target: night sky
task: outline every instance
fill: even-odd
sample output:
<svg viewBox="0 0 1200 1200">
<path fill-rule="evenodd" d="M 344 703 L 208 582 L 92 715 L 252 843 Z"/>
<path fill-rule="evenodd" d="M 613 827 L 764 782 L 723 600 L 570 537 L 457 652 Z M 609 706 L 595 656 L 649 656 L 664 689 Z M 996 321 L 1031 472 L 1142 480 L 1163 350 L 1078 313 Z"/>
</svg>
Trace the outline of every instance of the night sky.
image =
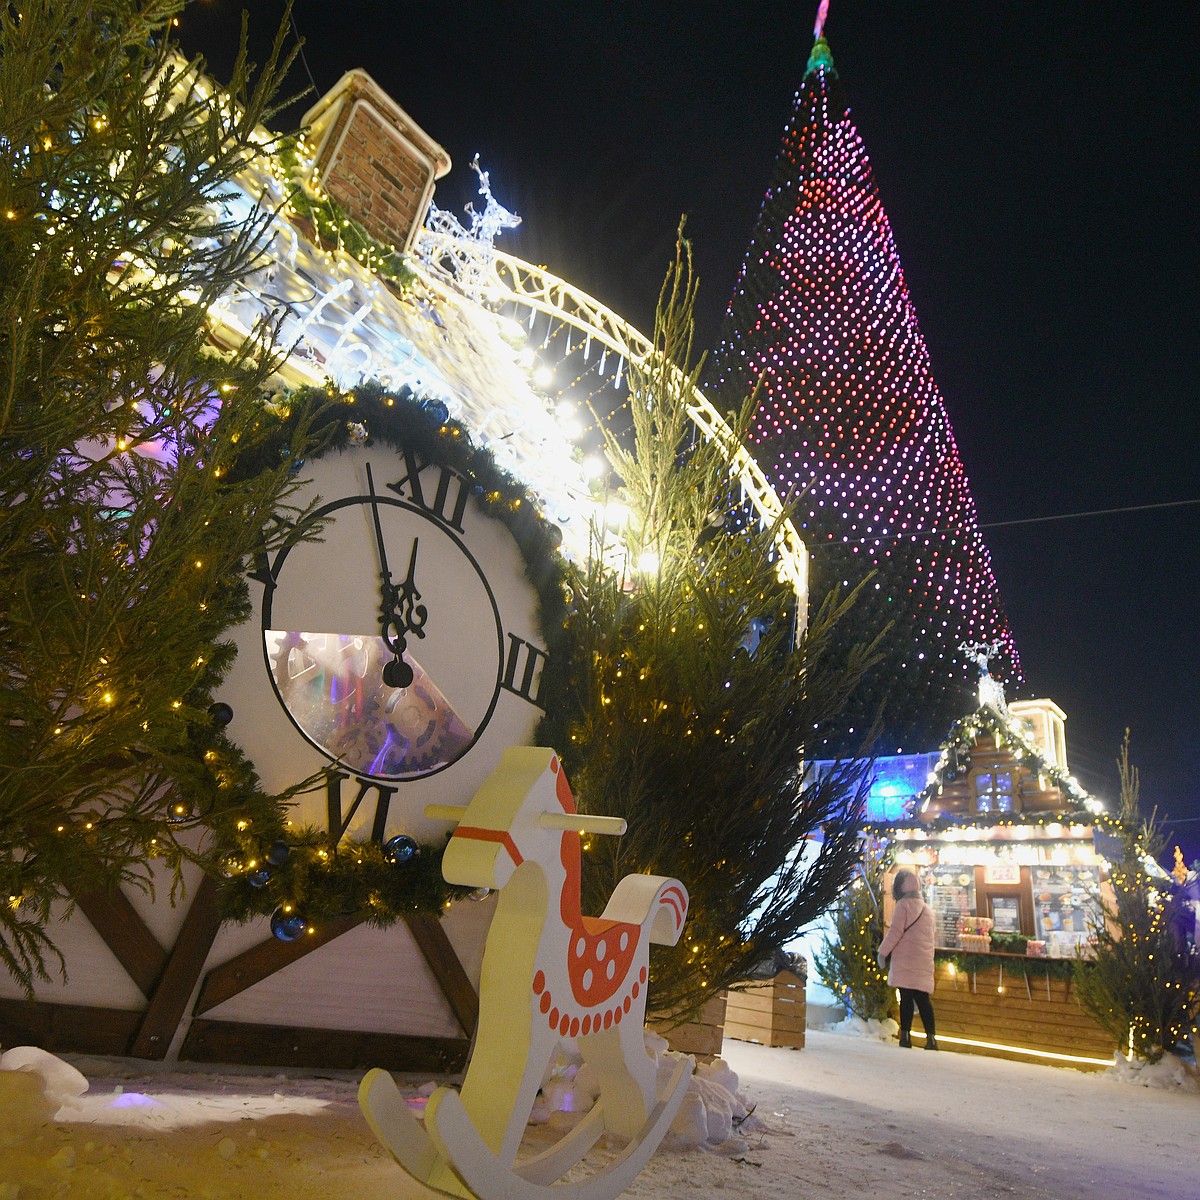
<svg viewBox="0 0 1200 1200">
<path fill-rule="evenodd" d="M 1115 759 L 1127 725 L 1146 812 L 1156 805 L 1190 861 L 1200 856 L 1199 503 L 1030 523 L 1006 523 L 1200 499 L 1195 453 L 1200 427 L 1200 242 L 1196 211 L 1200 168 L 1200 4 L 1175 2 L 832 0 L 826 35 L 872 164 L 976 503 L 1027 680 L 1010 697 L 1049 696 L 1067 712 L 1068 760 L 1081 784 L 1116 805 Z M 647 331 L 680 216 L 685 213 L 701 279 L 698 345 L 713 344 L 807 60 L 817 3 L 599 2 L 428 5 L 296 0 L 294 18 L 317 91 L 326 92 L 348 68 L 363 67 L 453 157 L 454 169 L 438 186 L 437 203 L 458 213 L 476 190 L 468 163 L 477 151 L 498 199 L 524 221 L 500 246 L 548 267 Z M 205 52 L 218 79 L 227 73 L 243 4 L 213 0 L 186 9 L 180 33 L 186 48 Z M 283 11 L 283 0 L 254 0 L 249 20 L 259 58 Z M 283 112 L 276 127 L 293 129 L 315 94 Z M 293 69 L 294 93 L 310 86 L 304 63 Z"/>
</svg>

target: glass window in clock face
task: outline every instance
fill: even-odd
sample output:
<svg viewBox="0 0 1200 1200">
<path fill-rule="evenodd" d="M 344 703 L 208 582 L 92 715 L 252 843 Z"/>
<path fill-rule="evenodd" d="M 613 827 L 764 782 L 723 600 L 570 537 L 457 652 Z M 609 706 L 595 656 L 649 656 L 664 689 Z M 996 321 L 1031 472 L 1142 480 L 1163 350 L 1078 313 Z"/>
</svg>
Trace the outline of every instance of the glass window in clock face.
<svg viewBox="0 0 1200 1200">
<path fill-rule="evenodd" d="M 281 553 L 273 563 L 274 587 L 268 589 L 263 608 L 263 647 L 267 669 L 280 701 L 300 733 L 329 758 L 358 775 L 390 780 L 419 779 L 447 768 L 469 751 L 485 728 L 495 708 L 501 677 L 502 629 L 494 595 L 482 569 L 458 534 L 424 509 L 383 493 L 376 500 L 360 495 L 328 503 L 315 515 L 324 523 L 320 542 L 298 542 Z M 384 637 L 376 511 L 391 582 L 408 597 L 404 660 L 413 671 L 408 686 L 392 686 L 385 678 L 385 667 L 395 658 Z"/>
</svg>

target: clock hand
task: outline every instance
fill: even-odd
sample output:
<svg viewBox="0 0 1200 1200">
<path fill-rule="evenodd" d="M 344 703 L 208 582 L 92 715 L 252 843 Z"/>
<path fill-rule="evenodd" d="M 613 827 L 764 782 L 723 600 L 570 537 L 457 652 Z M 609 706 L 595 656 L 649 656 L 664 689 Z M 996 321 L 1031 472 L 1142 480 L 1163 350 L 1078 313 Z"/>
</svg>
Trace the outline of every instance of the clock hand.
<svg viewBox="0 0 1200 1200">
<path fill-rule="evenodd" d="M 407 647 L 406 635 L 410 627 L 399 611 L 403 603 L 409 609 L 410 615 L 419 616 L 417 634 L 424 637 L 418 626 L 425 624 L 426 611 L 423 606 L 414 607 L 419 595 L 415 587 L 414 577 L 416 553 L 415 538 L 408 577 L 400 590 L 393 584 L 387 563 L 385 546 L 379 513 L 378 499 L 374 487 L 370 463 L 366 468 L 381 575 L 381 637 L 393 654 L 393 660 L 384 664 L 382 672 L 383 683 L 390 687 L 408 687 L 415 677 L 412 667 L 402 659 Z"/>
<path fill-rule="evenodd" d="M 427 619 L 428 613 L 425 606 L 418 603 L 422 596 L 415 583 L 415 569 L 419 539 L 414 538 L 407 577 L 398 590 L 397 604 L 401 611 L 405 631 L 412 633 L 422 639 L 425 635 L 423 627 Z"/>
</svg>

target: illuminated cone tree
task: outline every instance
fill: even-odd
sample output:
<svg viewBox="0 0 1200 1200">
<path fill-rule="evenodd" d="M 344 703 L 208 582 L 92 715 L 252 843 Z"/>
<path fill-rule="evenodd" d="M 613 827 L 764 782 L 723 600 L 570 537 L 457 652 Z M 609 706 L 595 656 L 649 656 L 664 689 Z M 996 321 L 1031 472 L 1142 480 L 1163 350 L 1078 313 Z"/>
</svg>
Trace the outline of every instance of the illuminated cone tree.
<svg viewBox="0 0 1200 1200">
<path fill-rule="evenodd" d="M 847 109 L 828 45 L 821 36 L 814 49 L 725 321 L 708 383 L 728 407 L 762 384 L 750 434 L 758 461 L 781 494 L 792 494 L 798 524 L 812 552 L 812 587 L 817 600 L 834 585 L 854 585 L 875 571 L 842 634 L 849 644 L 866 640 L 891 623 L 878 666 L 825 751 L 852 749 L 882 710 L 880 753 L 922 750 L 935 746 L 955 719 L 974 706 L 975 669 L 958 648 L 965 642 L 1000 642 L 991 668 L 1008 683 L 1019 677 L 1019 664 L 952 431 L 929 361 L 867 154 Z"/>
</svg>

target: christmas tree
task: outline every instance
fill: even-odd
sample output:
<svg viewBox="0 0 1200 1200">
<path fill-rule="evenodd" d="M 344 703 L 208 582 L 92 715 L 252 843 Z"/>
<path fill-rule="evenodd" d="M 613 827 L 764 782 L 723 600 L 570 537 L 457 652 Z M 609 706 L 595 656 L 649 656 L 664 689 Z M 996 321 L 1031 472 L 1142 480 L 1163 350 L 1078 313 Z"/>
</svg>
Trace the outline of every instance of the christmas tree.
<svg viewBox="0 0 1200 1200">
<path fill-rule="evenodd" d="M 871 663 L 871 646 L 836 652 L 832 634 L 854 599 L 831 594 L 796 638 L 796 596 L 774 569 L 774 530 L 744 519 L 726 445 L 697 437 L 687 410 L 698 372 L 691 362 L 695 282 L 684 245 L 661 296 L 652 356 L 630 366 L 632 445 L 608 435 L 608 452 L 631 515 L 620 562 L 612 560 L 618 548 L 598 543 L 590 561 L 567 577 L 572 597 L 564 637 L 570 666 L 538 738 L 560 749 L 583 810 L 625 817 L 630 828 L 621 839 L 588 839 L 584 849 L 584 911 L 599 912 L 619 880 L 634 871 L 680 878 L 691 891 L 691 908 L 681 947 L 655 951 L 650 1009 L 686 1015 L 716 992 L 739 980 L 817 916 L 838 895 L 857 861 L 863 775 L 853 764 L 818 779 L 804 770 L 806 742 L 819 737 Z M 734 422 L 733 437 L 741 438 L 745 424 Z"/>
<path fill-rule="evenodd" d="M 64 0 L 0 8 L 0 452 L 0 707 L 0 960 L 28 990 L 55 954 L 46 930 L 52 904 L 124 882 L 147 883 L 151 858 L 206 860 L 201 833 L 232 833 L 239 822 L 280 815 L 220 733 L 221 711 L 209 712 L 211 692 L 234 652 L 221 633 L 249 611 L 241 565 L 289 488 L 289 464 L 308 442 L 303 427 L 270 468 L 247 476 L 234 467 L 273 428 L 261 389 L 277 365 L 268 328 L 250 335 L 239 349 L 221 355 L 211 346 L 208 307 L 254 264 L 264 215 L 232 213 L 224 207 L 226 183 L 263 149 L 258 131 L 282 75 L 281 34 L 264 69 L 254 76 L 242 49 L 227 97 L 214 96 L 198 61 L 185 62 L 169 39 L 181 0 Z"/>
<path fill-rule="evenodd" d="M 897 1009 L 897 992 L 887 984 L 887 972 L 878 966 L 877 951 L 884 937 L 883 902 L 886 872 L 889 865 L 887 854 L 875 848 L 867 847 L 858 872 L 832 909 L 835 939 L 826 938 L 814 958 L 815 969 L 852 1014 L 863 1020 L 880 1020 L 895 1016 Z"/>
<path fill-rule="evenodd" d="M 1118 761 L 1121 786 L 1121 808 L 1118 825 L 1123 855 L 1111 867 L 1112 901 L 1105 902 L 1105 924 L 1094 931 L 1093 957 L 1075 963 L 1075 983 L 1081 1004 L 1131 1058 L 1155 1063 L 1167 1052 L 1193 1044 L 1200 996 L 1200 956 L 1170 917 L 1170 879 L 1155 865 L 1166 845 L 1155 814 L 1145 821 L 1139 810 L 1139 776 L 1129 759 L 1128 731 Z"/>
<path fill-rule="evenodd" d="M 936 745 L 952 722 L 974 706 L 975 673 L 959 649 L 965 642 L 1000 641 L 995 673 L 1010 682 L 1019 677 L 1019 665 L 948 418 L 936 384 L 867 154 L 850 115 L 826 40 L 818 36 L 730 305 L 710 375 L 712 391 L 730 405 L 760 386 L 760 401 L 749 430 L 758 461 L 781 495 L 791 495 L 798 524 L 811 552 L 813 595 L 869 580 L 841 635 L 848 645 L 887 629 L 880 660 L 825 749 L 852 752 L 882 713 L 880 752 L 921 751 Z"/>
</svg>

